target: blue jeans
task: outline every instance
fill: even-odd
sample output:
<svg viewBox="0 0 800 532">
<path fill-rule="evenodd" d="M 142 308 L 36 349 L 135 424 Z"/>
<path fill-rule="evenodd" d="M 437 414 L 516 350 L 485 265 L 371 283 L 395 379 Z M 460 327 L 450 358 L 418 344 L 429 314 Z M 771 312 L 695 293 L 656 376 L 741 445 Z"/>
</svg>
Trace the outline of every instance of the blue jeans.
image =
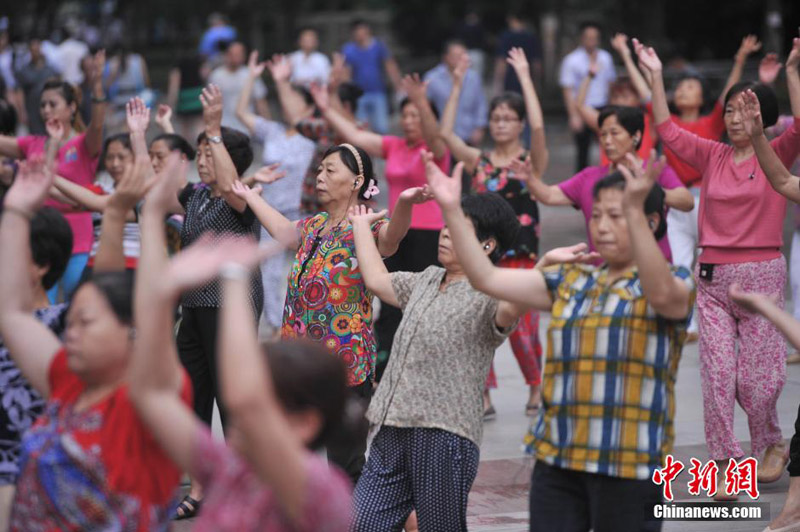
<svg viewBox="0 0 800 532">
<path fill-rule="evenodd" d="M 371 130 L 382 135 L 387 133 L 389 128 L 389 110 L 387 97 L 384 92 L 366 92 L 360 97 L 356 114 L 356 118 L 360 121 L 367 122 Z"/>
<path fill-rule="evenodd" d="M 72 254 L 62 278 L 48 291 L 48 298 L 53 305 L 57 302 L 59 287 L 63 285 L 63 291 L 64 301 L 69 301 L 80 282 L 83 273 L 87 265 L 89 257 L 88 253 Z"/>
</svg>

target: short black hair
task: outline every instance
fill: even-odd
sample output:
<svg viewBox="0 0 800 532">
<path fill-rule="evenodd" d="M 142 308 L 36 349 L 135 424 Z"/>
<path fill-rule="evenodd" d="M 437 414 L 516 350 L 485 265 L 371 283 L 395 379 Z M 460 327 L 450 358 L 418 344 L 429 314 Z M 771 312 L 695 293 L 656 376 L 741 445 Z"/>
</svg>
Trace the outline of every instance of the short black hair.
<svg viewBox="0 0 800 532">
<path fill-rule="evenodd" d="M 125 133 L 120 133 L 107 137 L 104 141 L 98 166 L 98 170 L 105 170 L 105 158 L 111 144 L 118 141 L 126 149 L 132 152 L 132 147 L 129 134 Z"/>
<path fill-rule="evenodd" d="M 364 93 L 363 89 L 359 86 L 351 82 L 342 82 L 337 89 L 337 91 L 340 101 L 344 104 L 349 103 L 354 112 L 356 109 L 358 100 Z"/>
<path fill-rule="evenodd" d="M 14 135 L 17 126 L 18 118 L 17 113 L 13 105 L 0 96 L 0 134 L 7 135 Z"/>
<path fill-rule="evenodd" d="M 121 323 L 129 326 L 133 326 L 133 297 L 134 293 L 133 284 L 133 278 L 128 271 L 114 271 L 94 272 L 80 283 L 79 289 L 86 284 L 90 284 L 96 288 L 105 298 L 117 319 Z"/>
<path fill-rule="evenodd" d="M 370 29 L 371 29 L 371 26 L 365 19 L 361 18 L 356 18 L 351 22 L 350 27 L 351 31 L 352 30 L 360 26 L 364 26 Z"/>
<path fill-rule="evenodd" d="M 430 99 L 428 99 L 428 102 L 433 114 L 438 121 L 439 118 L 439 113 L 434 102 Z M 399 106 L 401 113 L 405 108 L 408 104 L 413 104 L 409 97 L 404 97 L 401 101 Z"/>
<path fill-rule="evenodd" d="M 251 145 L 250 137 L 241 131 L 223 126 L 221 129 L 221 133 L 223 144 L 232 160 L 236 169 L 238 176 L 242 176 L 252 163 L 254 156 Z M 207 139 L 206 133 L 203 132 L 198 135 L 197 142 L 198 146 Z"/>
<path fill-rule="evenodd" d="M 457 45 L 466 48 L 468 48 L 463 40 L 456 38 L 450 38 L 444 42 L 442 49 L 442 54 L 447 54 L 450 48 Z"/>
<path fill-rule="evenodd" d="M 307 106 L 314 106 L 315 102 L 312 95 L 308 88 L 304 86 L 297 84 L 293 84 L 292 87 L 298 94 L 300 94 Z"/>
<path fill-rule="evenodd" d="M 319 432 L 309 445 L 310 449 L 316 449 L 326 444 L 334 434 L 341 429 L 344 422 L 349 394 L 345 367 L 341 359 L 331 353 L 320 344 L 301 340 L 295 340 L 286 342 L 262 344 L 262 350 L 270 369 L 275 392 L 283 408 L 289 412 L 301 412 L 310 408 L 321 414 L 322 424 Z"/>
<path fill-rule="evenodd" d="M 645 124 L 643 111 L 640 107 L 620 106 L 609 105 L 602 108 L 598 117 L 598 127 L 602 128 L 604 121 L 612 116 L 616 117 L 618 122 L 632 137 L 639 131 L 640 137 L 635 147 L 638 151 L 643 139 Z"/>
<path fill-rule="evenodd" d="M 511 91 L 506 91 L 492 98 L 489 105 L 489 116 L 498 107 L 505 104 L 515 112 L 520 120 L 524 120 L 526 117 L 526 109 L 523 97 L 519 94 Z"/>
<path fill-rule="evenodd" d="M 766 85 L 752 81 L 741 81 L 731 87 L 724 97 L 724 107 L 726 107 L 731 99 L 741 93 L 747 90 L 752 90 L 756 95 L 760 105 L 762 119 L 764 127 L 771 127 L 777 122 L 779 115 L 779 107 L 777 98 L 773 89 Z"/>
<path fill-rule="evenodd" d="M 163 141 L 167 144 L 169 151 L 179 151 L 186 156 L 187 160 L 194 160 L 195 156 L 195 150 L 188 141 L 181 136 L 173 133 L 161 133 L 152 140 L 151 145 L 158 141 Z"/>
<path fill-rule="evenodd" d="M 493 237 L 498 244 L 489 256 L 493 263 L 497 263 L 502 258 L 506 251 L 512 247 L 517 238 L 521 226 L 513 209 L 507 201 L 496 193 L 491 192 L 487 193 L 471 193 L 462 197 L 461 206 L 466 216 L 472 221 L 478 240 L 482 242 Z"/>
<path fill-rule="evenodd" d="M 602 33 L 602 29 L 601 25 L 597 22 L 592 20 L 587 20 L 580 23 L 579 28 L 579 33 L 582 34 L 586 29 L 593 28 L 597 30 L 598 32 Z"/>
<path fill-rule="evenodd" d="M 318 37 L 319 33 L 318 31 L 315 27 L 309 26 L 301 26 L 296 30 L 295 35 L 295 39 L 299 39 L 300 36 L 305 32 L 309 31 L 314 32 Z"/>
<path fill-rule="evenodd" d="M 358 153 L 362 163 L 364 180 L 359 190 L 358 197 L 363 200 L 365 194 L 371 183 L 377 184 L 377 180 L 375 176 L 371 158 L 366 151 L 357 146 L 354 146 Z M 323 155 L 322 160 L 335 153 L 338 153 L 343 164 L 355 175 L 359 175 L 358 162 L 350 150 L 343 145 L 334 145 L 327 149 Z"/>
<path fill-rule="evenodd" d="M 674 91 L 683 81 L 695 81 L 700 84 L 702 95 L 701 113 L 708 111 L 710 99 L 709 97 L 710 93 L 707 80 L 697 72 L 689 71 L 687 72 L 683 72 L 676 80 L 674 84 Z"/>
<path fill-rule="evenodd" d="M 667 225 L 665 211 L 665 194 L 663 189 L 657 182 L 650 191 L 645 201 L 644 208 L 645 215 L 659 213 L 659 222 L 657 227 L 654 231 L 654 236 L 658 241 L 666 235 Z M 593 200 L 598 200 L 601 190 L 611 189 L 624 190 L 626 184 L 624 176 L 617 170 L 599 180 L 594 186 L 593 191 Z"/>
<path fill-rule="evenodd" d="M 36 212 L 30 223 L 30 245 L 33 262 L 40 267 L 49 267 L 42 279 L 42 285 L 45 290 L 51 289 L 63 275 L 72 254 L 73 234 L 70 226 L 65 217 L 57 210 L 51 207 L 43 207 Z"/>
</svg>

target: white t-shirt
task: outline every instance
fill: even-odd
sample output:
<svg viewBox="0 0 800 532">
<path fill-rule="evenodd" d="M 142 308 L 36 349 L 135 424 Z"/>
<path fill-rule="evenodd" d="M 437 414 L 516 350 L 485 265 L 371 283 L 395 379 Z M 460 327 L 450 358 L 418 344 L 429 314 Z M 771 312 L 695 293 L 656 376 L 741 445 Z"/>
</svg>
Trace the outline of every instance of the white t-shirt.
<svg viewBox="0 0 800 532">
<path fill-rule="evenodd" d="M 223 107 L 222 126 L 236 129 L 244 133 L 248 132 L 247 128 L 236 116 L 236 109 L 240 95 L 248 78 L 248 68 L 244 65 L 233 73 L 224 66 L 220 66 L 212 71 L 208 81 L 219 87 L 223 97 Z M 249 106 L 250 112 L 255 113 L 255 101 L 265 98 L 267 94 L 267 89 L 262 79 L 257 79 L 254 85 Z"/>
<path fill-rule="evenodd" d="M 307 56 L 303 51 L 299 50 L 290 54 L 289 58 L 292 68 L 291 83 L 300 85 L 307 86 L 315 82 L 321 84 L 327 83 L 330 74 L 331 64 L 327 56 L 319 52 L 313 52 Z"/>
<path fill-rule="evenodd" d="M 84 76 L 80 66 L 81 61 L 85 55 L 89 55 L 90 51 L 87 44 L 76 39 L 68 38 L 58 46 L 57 59 L 56 67 L 60 70 L 63 79 L 68 82 L 74 85 L 79 85 L 84 81 Z"/>
<path fill-rule="evenodd" d="M 616 80 L 616 74 L 611 54 L 603 49 L 597 49 L 598 73 L 590 83 L 584 104 L 597 108 L 604 106 L 608 103 L 610 83 Z M 578 47 L 562 59 L 559 77 L 559 83 L 562 88 L 569 88 L 573 90 L 573 94 L 576 95 L 584 78 L 588 75 L 590 63 L 590 56 L 583 47 Z"/>
</svg>

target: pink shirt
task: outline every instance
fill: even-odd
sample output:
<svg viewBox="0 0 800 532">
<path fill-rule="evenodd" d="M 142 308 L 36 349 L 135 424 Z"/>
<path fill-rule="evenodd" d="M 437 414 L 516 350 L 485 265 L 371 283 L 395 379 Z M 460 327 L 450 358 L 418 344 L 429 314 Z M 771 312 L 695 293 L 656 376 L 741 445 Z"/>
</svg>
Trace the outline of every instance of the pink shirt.
<svg viewBox="0 0 800 532">
<path fill-rule="evenodd" d="M 404 138 L 393 136 L 382 136 L 382 157 L 386 160 L 385 175 L 389 188 L 389 208 L 392 212 L 400 194 L 407 188 L 423 186 L 427 183 L 424 164 L 421 155 L 421 150 L 429 150 L 423 140 L 412 146 L 408 145 Z M 441 230 L 444 224 L 441 211 L 437 203 L 432 201 L 413 206 L 410 228 L 414 229 Z M 450 171 L 450 157 L 448 151 L 443 156 L 435 160 L 436 164 L 446 173 Z"/>
<path fill-rule="evenodd" d="M 192 459 L 197 478 L 204 488 L 203 506 L 192 530 L 196 532 L 280 532 L 284 531 L 301 532 L 339 532 L 348 530 L 350 525 L 352 500 L 349 480 L 334 466 L 330 466 L 320 457 L 311 453 L 306 454 L 306 479 L 304 507 L 302 513 L 305 521 L 298 526 L 293 526 L 283 511 L 274 492 L 254 474 L 247 462 L 222 442 L 215 441 L 206 426 L 197 430 Z"/>
<path fill-rule="evenodd" d="M 610 168 L 606 166 L 595 166 L 586 168 L 577 174 L 557 185 L 573 204 L 577 208 L 583 212 L 585 219 L 587 237 L 589 241 L 590 250 L 595 250 L 589 229 L 593 202 L 593 191 L 595 184 L 610 173 Z M 672 168 L 666 166 L 659 176 L 658 182 L 661 187 L 668 190 L 683 187 L 682 183 Z M 668 262 L 672 260 L 670 247 L 667 235 L 666 234 L 657 242 Z"/>
<path fill-rule="evenodd" d="M 58 151 L 56 173 L 68 180 L 83 186 L 89 186 L 93 184 L 100 154 L 92 158 L 86 149 L 85 134 L 76 135 L 67 141 Z M 73 232 L 73 254 L 82 253 L 87 253 L 91 250 L 93 241 L 93 230 L 91 213 L 78 213 L 68 212 L 72 208 L 54 200 L 48 200 L 45 205 L 52 206 L 63 212 Z M 44 155 L 47 136 L 32 135 L 17 138 L 18 147 L 26 159 L 38 154 Z"/>
<path fill-rule="evenodd" d="M 773 189 L 760 166 L 755 155 L 737 164 L 734 160 L 734 147 L 719 142 L 701 138 L 668 121 L 657 126 L 658 133 L 665 145 L 702 174 L 701 200 L 698 215 L 699 245 L 703 250 L 699 260 L 714 264 L 765 261 L 781 257 L 782 231 L 786 210 L 786 199 Z M 771 141 L 771 145 L 784 165 L 790 167 L 800 152 L 800 119 L 795 118 L 792 127 Z"/>
</svg>

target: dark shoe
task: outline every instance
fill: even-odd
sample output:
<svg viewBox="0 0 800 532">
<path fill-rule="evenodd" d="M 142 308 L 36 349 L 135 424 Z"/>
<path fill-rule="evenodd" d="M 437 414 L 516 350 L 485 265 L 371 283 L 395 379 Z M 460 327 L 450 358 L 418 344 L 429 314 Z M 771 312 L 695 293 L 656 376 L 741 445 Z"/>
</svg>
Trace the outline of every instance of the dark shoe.
<svg viewBox="0 0 800 532">
<path fill-rule="evenodd" d="M 187 495 L 186 495 L 177 507 L 174 520 L 182 520 L 192 518 L 196 516 L 200 509 L 202 501 L 199 501 Z"/>
</svg>

